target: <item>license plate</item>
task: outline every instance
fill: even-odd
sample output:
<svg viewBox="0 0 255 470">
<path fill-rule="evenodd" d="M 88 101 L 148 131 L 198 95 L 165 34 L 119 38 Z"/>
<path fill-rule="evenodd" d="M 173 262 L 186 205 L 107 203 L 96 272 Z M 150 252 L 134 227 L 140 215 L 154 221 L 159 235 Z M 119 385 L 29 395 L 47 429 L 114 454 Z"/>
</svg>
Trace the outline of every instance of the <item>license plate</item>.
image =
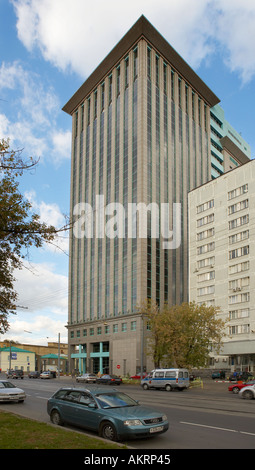
<svg viewBox="0 0 255 470">
<path fill-rule="evenodd" d="M 163 426 L 158 426 L 156 427 L 150 428 L 150 433 L 154 433 L 159 432 L 163 430 Z"/>
</svg>

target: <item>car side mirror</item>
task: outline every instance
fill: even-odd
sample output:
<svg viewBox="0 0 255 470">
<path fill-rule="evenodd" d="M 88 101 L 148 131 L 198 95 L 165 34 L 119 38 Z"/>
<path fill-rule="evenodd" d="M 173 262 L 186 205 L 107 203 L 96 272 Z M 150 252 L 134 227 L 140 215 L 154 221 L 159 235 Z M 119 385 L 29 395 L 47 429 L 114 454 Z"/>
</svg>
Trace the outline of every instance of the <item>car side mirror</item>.
<svg viewBox="0 0 255 470">
<path fill-rule="evenodd" d="M 88 407 L 92 409 L 96 409 L 97 407 L 98 406 L 94 403 L 90 403 L 89 402 Z"/>
</svg>

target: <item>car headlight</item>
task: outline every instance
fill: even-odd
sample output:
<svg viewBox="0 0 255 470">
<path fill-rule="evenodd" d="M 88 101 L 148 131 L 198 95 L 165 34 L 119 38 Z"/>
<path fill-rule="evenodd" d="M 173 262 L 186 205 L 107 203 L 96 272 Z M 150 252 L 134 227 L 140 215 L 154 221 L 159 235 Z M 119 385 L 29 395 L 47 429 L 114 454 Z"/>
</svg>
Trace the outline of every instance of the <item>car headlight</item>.
<svg viewBox="0 0 255 470">
<path fill-rule="evenodd" d="M 166 415 L 163 415 L 162 418 L 163 421 L 167 421 L 167 419 L 168 419 Z"/>
<path fill-rule="evenodd" d="M 124 425 L 129 426 L 133 426 L 142 425 L 142 422 L 138 419 L 128 419 L 130 420 L 125 420 L 124 423 Z"/>
</svg>

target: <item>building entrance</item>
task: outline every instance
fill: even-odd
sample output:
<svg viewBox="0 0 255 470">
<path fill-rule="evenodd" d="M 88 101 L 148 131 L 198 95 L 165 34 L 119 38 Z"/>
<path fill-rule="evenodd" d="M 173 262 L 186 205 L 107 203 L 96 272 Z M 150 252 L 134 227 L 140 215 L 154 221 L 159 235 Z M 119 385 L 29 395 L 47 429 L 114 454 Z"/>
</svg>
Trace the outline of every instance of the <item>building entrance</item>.
<svg viewBox="0 0 255 470">
<path fill-rule="evenodd" d="M 92 347 L 92 351 L 90 355 L 90 357 L 92 360 L 93 365 L 92 367 L 93 373 L 97 374 L 99 372 L 102 374 L 109 373 L 109 342 L 101 342 L 99 343 L 93 343 Z"/>
</svg>

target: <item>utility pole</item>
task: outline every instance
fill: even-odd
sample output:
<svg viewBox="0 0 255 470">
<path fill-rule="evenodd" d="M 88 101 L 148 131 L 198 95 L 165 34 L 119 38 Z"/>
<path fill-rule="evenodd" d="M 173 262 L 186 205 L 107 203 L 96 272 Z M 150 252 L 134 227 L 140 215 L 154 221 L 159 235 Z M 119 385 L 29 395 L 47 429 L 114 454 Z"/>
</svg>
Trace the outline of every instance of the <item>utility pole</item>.
<svg viewBox="0 0 255 470">
<path fill-rule="evenodd" d="M 58 380 L 60 376 L 60 332 L 58 335 Z"/>
</svg>

